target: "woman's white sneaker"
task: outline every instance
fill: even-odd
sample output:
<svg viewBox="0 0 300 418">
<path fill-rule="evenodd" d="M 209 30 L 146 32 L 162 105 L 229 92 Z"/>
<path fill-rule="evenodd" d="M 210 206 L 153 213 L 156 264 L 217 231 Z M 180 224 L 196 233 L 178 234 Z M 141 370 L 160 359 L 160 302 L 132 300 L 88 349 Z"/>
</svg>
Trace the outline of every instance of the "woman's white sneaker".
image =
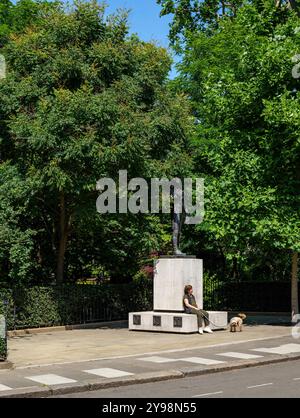
<svg viewBox="0 0 300 418">
<path fill-rule="evenodd" d="M 213 332 L 209 326 L 205 327 L 203 331 L 207 333 L 208 333 L 212 334 Z"/>
<path fill-rule="evenodd" d="M 199 328 L 199 334 L 203 335 L 201 334 L 203 334 L 203 329 L 201 328 Z"/>
</svg>

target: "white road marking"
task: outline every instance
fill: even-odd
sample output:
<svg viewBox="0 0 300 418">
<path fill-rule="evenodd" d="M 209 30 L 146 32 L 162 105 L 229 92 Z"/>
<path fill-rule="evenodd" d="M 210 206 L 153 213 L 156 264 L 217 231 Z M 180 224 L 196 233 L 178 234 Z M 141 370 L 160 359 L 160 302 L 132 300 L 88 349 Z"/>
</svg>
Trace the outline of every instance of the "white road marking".
<svg viewBox="0 0 300 418">
<path fill-rule="evenodd" d="M 195 398 L 209 396 L 218 394 L 222 394 L 223 392 L 224 391 L 220 391 L 218 392 L 209 393 L 198 395 L 192 396 L 192 398 Z"/>
<path fill-rule="evenodd" d="M 236 358 L 241 359 L 250 359 L 261 358 L 264 356 L 258 355 L 248 354 L 244 353 L 234 352 L 226 352 L 224 353 L 220 353 L 216 355 L 221 356 Z"/>
<path fill-rule="evenodd" d="M 246 387 L 249 389 L 261 387 L 270 386 L 274 384 L 272 383 L 267 383 L 263 384 L 257 385 Z"/>
<path fill-rule="evenodd" d="M 54 385 L 70 383 L 75 383 L 78 381 L 71 379 L 67 378 L 54 374 L 44 374 L 46 375 L 41 375 L 26 377 L 26 379 L 32 380 L 32 381 L 47 385 Z"/>
<path fill-rule="evenodd" d="M 209 359 L 205 358 L 197 357 L 192 357 L 188 358 L 181 358 L 180 360 L 182 361 L 194 363 L 198 364 L 209 365 L 215 365 L 225 363 L 224 361 L 214 360 Z"/>
<path fill-rule="evenodd" d="M 295 378 L 292 380 L 296 381 L 300 380 L 300 378 Z"/>
<path fill-rule="evenodd" d="M 115 369 L 109 368 L 100 368 L 98 369 L 84 370 L 84 372 L 107 378 L 112 378 L 128 376 L 135 375 L 132 373 L 130 373 Z"/>
<path fill-rule="evenodd" d="M 133 354 L 121 356 L 116 356 L 96 358 L 86 359 L 71 361 L 66 361 L 49 363 L 41 364 L 32 364 L 24 366 L 19 366 L 14 369 L 24 369 L 35 368 L 48 367 L 57 365 L 76 364 L 92 362 L 106 360 L 111 360 L 140 357 L 143 356 L 160 354 L 175 353 L 180 352 L 191 351 L 191 347 L 187 348 L 175 349 L 168 350 L 156 351 Z M 228 346 L 253 342 L 260 341 L 264 341 L 268 340 L 285 338 L 290 336 L 290 333 L 281 336 L 258 338 L 251 339 L 238 341 L 232 341 L 225 343 L 216 344 L 203 346 L 203 345 L 198 346 L 196 345 L 192 348 L 196 350 L 201 349 L 214 348 Z"/>
<path fill-rule="evenodd" d="M 252 351 L 263 352 L 274 354 L 287 354 L 300 352 L 300 344 L 285 344 L 280 346 L 271 348 L 264 348 L 252 349 Z"/>
<path fill-rule="evenodd" d="M 12 388 L 2 384 L 0 384 L 0 391 L 12 390 Z"/>
<path fill-rule="evenodd" d="M 173 359 L 167 358 L 156 356 L 151 356 L 153 357 L 140 358 L 137 360 L 150 362 L 157 363 L 162 363 L 175 362 L 181 360 L 179 359 Z"/>
</svg>

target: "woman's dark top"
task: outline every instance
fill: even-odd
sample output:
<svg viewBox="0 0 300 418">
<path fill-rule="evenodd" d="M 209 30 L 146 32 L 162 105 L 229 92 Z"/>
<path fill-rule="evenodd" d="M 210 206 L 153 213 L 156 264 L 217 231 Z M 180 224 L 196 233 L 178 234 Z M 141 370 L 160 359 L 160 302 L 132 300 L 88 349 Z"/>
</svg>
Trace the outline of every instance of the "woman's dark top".
<svg viewBox="0 0 300 418">
<path fill-rule="evenodd" d="M 196 307 L 197 309 L 197 305 L 194 295 L 190 294 L 185 294 L 183 299 L 188 299 L 188 303 L 192 306 Z M 192 312 L 191 308 L 188 308 L 185 304 L 184 302 L 184 307 L 185 313 L 187 313 L 191 314 Z"/>
</svg>

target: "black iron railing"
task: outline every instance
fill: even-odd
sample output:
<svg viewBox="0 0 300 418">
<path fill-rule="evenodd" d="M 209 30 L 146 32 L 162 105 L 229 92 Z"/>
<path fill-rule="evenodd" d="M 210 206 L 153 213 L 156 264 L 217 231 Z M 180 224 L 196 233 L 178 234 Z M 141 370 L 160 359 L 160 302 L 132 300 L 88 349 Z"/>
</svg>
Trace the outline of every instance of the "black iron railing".
<svg viewBox="0 0 300 418">
<path fill-rule="evenodd" d="M 152 310 L 152 290 L 153 284 L 150 279 L 144 282 L 119 285 L 106 284 L 96 285 L 78 285 L 73 284 L 61 286 L 37 286 L 25 288 L 17 288 L 11 289 L 0 287 L 0 313 L 5 315 L 8 330 L 16 329 L 62 325 L 82 324 L 128 319 L 128 312 Z M 290 282 L 240 282 L 222 281 L 210 278 L 204 280 L 204 308 L 208 310 L 248 311 L 265 312 L 291 312 L 291 287 Z"/>
</svg>

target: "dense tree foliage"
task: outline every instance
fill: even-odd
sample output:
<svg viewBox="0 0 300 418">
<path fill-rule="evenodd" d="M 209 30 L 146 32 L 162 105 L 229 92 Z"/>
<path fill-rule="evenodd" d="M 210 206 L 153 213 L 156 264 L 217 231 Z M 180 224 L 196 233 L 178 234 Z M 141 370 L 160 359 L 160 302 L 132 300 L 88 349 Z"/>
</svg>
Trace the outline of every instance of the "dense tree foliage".
<svg viewBox="0 0 300 418">
<path fill-rule="evenodd" d="M 299 79 L 292 76 L 295 58 L 300 50 L 300 20 L 295 11 L 283 4 L 275 5 L 272 0 L 261 3 L 251 2 L 238 9 L 233 18 L 219 19 L 217 28 L 210 27 L 185 33 L 185 50 L 179 78 L 174 84 L 175 88 L 187 92 L 193 103 L 193 110 L 198 123 L 193 142 L 197 150 L 195 168 L 206 180 L 206 220 L 198 229 L 200 237 L 209 236 L 214 248 L 232 265 L 231 277 L 243 277 L 248 270 L 255 279 L 255 266 L 266 267 L 271 255 L 277 254 L 280 260 L 279 272 L 283 270 L 287 257 L 292 264 L 294 291 L 297 285 L 297 255 L 300 249 L 300 170 L 299 125 L 300 91 Z M 294 311 L 297 311 L 297 297 L 294 292 Z M 277 259 L 268 264 L 276 269 Z"/>
<path fill-rule="evenodd" d="M 239 9 L 245 5 L 252 4 L 259 13 L 264 12 L 265 2 L 264 0 L 178 0 L 155 0 L 162 6 L 161 16 L 172 14 L 173 18 L 170 28 L 170 41 L 179 51 L 182 42 L 191 35 L 201 31 L 207 32 L 216 29 L 221 21 L 225 19 L 231 21 L 236 17 Z M 299 10 L 299 6 L 297 0 L 272 0 L 272 7 L 278 9 Z"/>
<path fill-rule="evenodd" d="M 13 2 L 10 0 L 0 0 L 0 47 L 4 45 L 8 40 L 11 33 L 20 33 L 28 26 L 38 22 L 47 17 L 48 13 L 55 8 L 59 7 L 59 3 L 45 0 L 18 0 L 17 2 Z"/>
<path fill-rule="evenodd" d="M 182 175 L 189 170 L 189 157 L 186 133 L 190 124 L 189 111 L 185 97 L 171 93 L 167 88 L 166 81 L 171 62 L 166 50 L 128 35 L 126 15 L 121 14 L 104 18 L 104 8 L 95 2 L 83 3 L 79 2 L 69 12 L 58 6 L 47 13 L 47 19 L 41 19 L 19 34 L 13 33 L 3 50 L 7 62 L 8 74 L 0 86 L 1 150 L 0 239 L 2 274 L 7 274 L 15 280 L 33 277 L 51 277 L 56 270 L 56 280 L 61 282 L 65 276 L 76 278 L 94 273 L 120 280 L 130 277 L 138 270 L 141 259 L 148 257 L 151 252 L 169 244 L 170 222 L 162 226 L 159 217 L 124 215 L 97 215 L 95 205 L 97 195 L 95 188 L 98 179 L 104 177 L 118 178 L 118 170 L 128 169 L 128 177 L 152 178 L 167 175 Z M 184 165 L 177 164 L 182 158 Z"/>
</svg>

